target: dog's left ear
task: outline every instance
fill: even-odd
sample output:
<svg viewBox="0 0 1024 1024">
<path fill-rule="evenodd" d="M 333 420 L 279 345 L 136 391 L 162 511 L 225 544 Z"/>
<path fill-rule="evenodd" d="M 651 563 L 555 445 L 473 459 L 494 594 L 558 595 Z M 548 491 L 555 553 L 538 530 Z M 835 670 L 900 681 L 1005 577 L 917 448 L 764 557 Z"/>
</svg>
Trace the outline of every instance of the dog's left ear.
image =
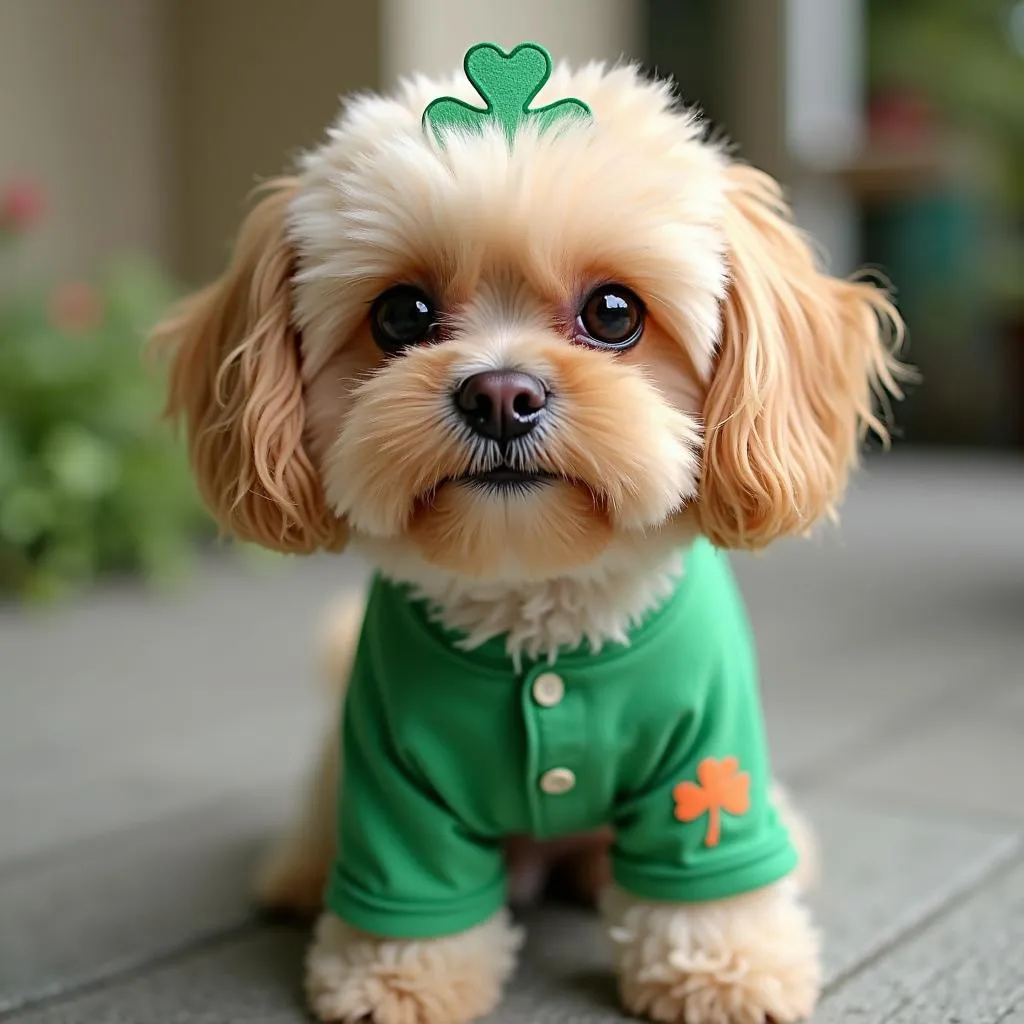
<svg viewBox="0 0 1024 1024">
<path fill-rule="evenodd" d="M 903 368 L 894 353 L 902 338 L 902 321 L 885 293 L 869 282 L 840 280 L 820 271 L 807 241 L 793 223 L 776 181 L 747 165 L 729 166 L 729 202 L 725 221 L 731 282 L 723 310 L 722 337 L 704 407 L 705 447 L 699 507 L 702 530 L 717 546 L 757 549 L 783 535 L 805 532 L 820 516 L 831 514 L 858 456 L 859 444 L 869 430 L 888 440 L 875 403 L 887 393 L 898 397 Z"/>
</svg>

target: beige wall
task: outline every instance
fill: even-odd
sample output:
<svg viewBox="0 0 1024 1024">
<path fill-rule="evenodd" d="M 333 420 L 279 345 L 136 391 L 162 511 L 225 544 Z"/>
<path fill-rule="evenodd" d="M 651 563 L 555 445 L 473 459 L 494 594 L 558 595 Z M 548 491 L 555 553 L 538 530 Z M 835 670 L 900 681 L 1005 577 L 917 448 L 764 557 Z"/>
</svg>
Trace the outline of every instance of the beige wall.
<svg viewBox="0 0 1024 1024">
<path fill-rule="evenodd" d="M 337 110 L 341 94 L 379 84 L 379 4 L 373 0 L 176 0 L 174 44 L 177 81 L 178 164 L 182 215 L 180 264 L 190 281 L 214 275 L 223 264 L 249 192 L 259 179 L 281 172 L 293 152 L 317 142 Z"/>
<path fill-rule="evenodd" d="M 781 178 L 786 178 L 788 163 L 784 140 L 785 118 L 783 86 L 785 69 L 784 63 L 785 15 L 787 0 L 727 0 L 724 20 L 723 49 L 720 53 L 724 114 L 729 129 L 741 143 L 744 157 Z"/>
<path fill-rule="evenodd" d="M 92 275 L 121 253 L 145 253 L 191 280 L 205 279 L 220 269 L 249 191 L 259 178 L 281 171 L 293 151 L 318 140 L 344 92 L 378 84 L 380 39 L 378 3 L 367 0 L 0 0 L 0 184 L 21 176 L 39 180 L 48 196 L 49 215 L 40 233 L 29 238 L 22 265 L 50 277 Z"/>
<path fill-rule="evenodd" d="M 163 0 L 0 0 L 0 184 L 20 175 L 39 180 L 47 195 L 49 215 L 39 234 L 30 238 L 24 255 L 27 266 L 48 276 L 87 275 L 115 253 L 138 250 L 162 260 L 171 250 L 172 214 L 165 200 L 172 179 L 170 142 L 165 123 L 170 74 L 163 50 L 168 27 Z"/>
</svg>

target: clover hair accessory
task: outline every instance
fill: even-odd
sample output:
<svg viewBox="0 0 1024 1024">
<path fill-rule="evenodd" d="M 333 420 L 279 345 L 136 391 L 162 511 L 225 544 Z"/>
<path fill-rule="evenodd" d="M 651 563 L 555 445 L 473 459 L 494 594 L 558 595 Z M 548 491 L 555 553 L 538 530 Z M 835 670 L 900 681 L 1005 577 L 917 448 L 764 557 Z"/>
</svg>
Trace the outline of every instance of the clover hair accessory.
<svg viewBox="0 0 1024 1024">
<path fill-rule="evenodd" d="M 579 99 L 566 97 L 539 108 L 531 108 L 530 104 L 550 78 L 553 64 L 549 51 L 534 43 L 522 43 L 507 53 L 493 43 L 479 43 L 469 48 L 464 59 L 465 74 L 485 104 L 482 109 L 453 97 L 438 97 L 427 106 L 423 115 L 423 125 L 443 146 L 445 134 L 451 132 L 469 134 L 481 132 L 488 125 L 500 124 L 511 146 L 518 129 L 527 124 L 537 125 L 542 132 L 553 125 L 591 121 L 592 113 L 588 105 Z"/>
</svg>

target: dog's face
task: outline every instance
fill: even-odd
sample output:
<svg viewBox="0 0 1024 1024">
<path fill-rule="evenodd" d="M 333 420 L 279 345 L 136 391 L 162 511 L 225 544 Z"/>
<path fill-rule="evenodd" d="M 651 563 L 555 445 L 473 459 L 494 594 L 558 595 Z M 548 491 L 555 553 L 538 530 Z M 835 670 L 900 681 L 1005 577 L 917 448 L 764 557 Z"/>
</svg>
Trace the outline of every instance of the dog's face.
<svg viewBox="0 0 1024 1024">
<path fill-rule="evenodd" d="M 821 274 L 765 175 L 737 165 L 704 138 L 694 116 L 674 111 L 665 88 L 640 81 L 631 69 L 557 72 L 536 102 L 574 94 L 591 105 L 594 122 L 540 134 L 524 130 L 510 147 L 500 130 L 435 142 L 420 127 L 423 107 L 442 92 L 466 94 L 466 86 L 417 81 L 396 98 L 354 101 L 322 147 L 306 156 L 297 177 L 280 181 L 250 216 L 228 274 L 172 316 L 160 333 L 177 344 L 170 405 L 188 418 L 193 459 L 206 498 L 225 526 L 244 537 L 289 551 L 339 546 L 349 534 L 462 576 L 514 580 L 562 575 L 686 525 L 727 546 L 755 546 L 810 525 L 840 494 L 862 424 L 872 423 L 871 386 L 893 384 L 886 340 L 896 320 L 881 292 Z"/>
</svg>

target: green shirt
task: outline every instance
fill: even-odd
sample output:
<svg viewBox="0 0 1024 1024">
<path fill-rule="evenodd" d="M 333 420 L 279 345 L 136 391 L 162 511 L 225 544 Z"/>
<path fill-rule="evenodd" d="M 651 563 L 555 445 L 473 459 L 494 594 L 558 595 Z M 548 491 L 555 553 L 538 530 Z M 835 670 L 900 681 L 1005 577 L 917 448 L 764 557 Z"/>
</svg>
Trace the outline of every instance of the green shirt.
<svg viewBox="0 0 1024 1024">
<path fill-rule="evenodd" d="M 768 796 L 771 780 L 758 699 L 754 650 L 744 608 L 725 556 L 701 539 L 687 552 L 684 573 L 672 597 L 632 632 L 629 646 L 611 645 L 594 654 L 581 648 L 514 669 L 501 637 L 466 653 L 405 589 L 378 578 L 372 587 L 343 713 L 342 774 L 338 808 L 338 853 L 327 884 L 327 905 L 338 916 L 364 932 L 399 938 L 437 936 L 467 929 L 489 918 L 506 900 L 501 838 L 526 833 L 545 838 L 614 825 L 613 872 L 619 886 L 641 898 L 674 901 L 702 901 L 732 896 L 770 884 L 793 870 L 797 856 Z"/>
</svg>

